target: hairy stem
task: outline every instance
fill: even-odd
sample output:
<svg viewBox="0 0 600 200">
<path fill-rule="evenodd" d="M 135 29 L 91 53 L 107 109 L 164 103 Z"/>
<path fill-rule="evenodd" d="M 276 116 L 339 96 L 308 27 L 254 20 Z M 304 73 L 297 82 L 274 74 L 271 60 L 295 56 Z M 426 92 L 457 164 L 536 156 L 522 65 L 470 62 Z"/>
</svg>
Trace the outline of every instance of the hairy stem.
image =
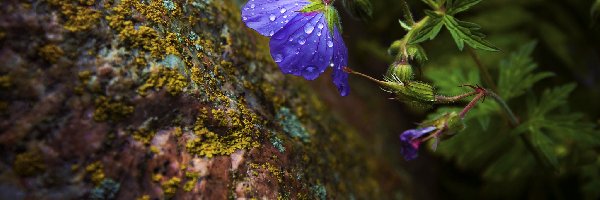
<svg viewBox="0 0 600 200">
<path fill-rule="evenodd" d="M 460 100 L 470 96 L 474 95 L 478 93 L 477 91 L 474 91 L 455 96 L 447 97 L 449 96 L 437 95 L 435 97 L 435 102 L 438 103 L 442 104 L 447 103 L 452 103 Z"/>
<path fill-rule="evenodd" d="M 348 73 L 360 76 L 361 77 L 365 78 L 378 84 L 383 86 L 387 86 L 387 84 L 385 82 L 372 77 L 365 74 L 360 73 L 353 70 L 348 67 L 344 67 L 344 69 L 343 70 Z"/>
<path fill-rule="evenodd" d="M 477 96 L 475 96 L 459 114 L 460 119 L 461 118 L 464 118 L 468 111 L 469 111 L 475 106 L 478 101 L 484 97 L 485 97 L 486 93 L 481 91 L 475 91 L 478 93 Z"/>
</svg>

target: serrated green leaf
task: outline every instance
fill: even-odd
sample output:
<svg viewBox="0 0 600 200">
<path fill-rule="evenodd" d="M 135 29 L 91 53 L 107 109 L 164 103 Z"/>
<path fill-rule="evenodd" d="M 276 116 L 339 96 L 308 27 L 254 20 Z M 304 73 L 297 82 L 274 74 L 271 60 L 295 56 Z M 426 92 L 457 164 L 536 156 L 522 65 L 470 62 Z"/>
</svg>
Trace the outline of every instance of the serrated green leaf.
<svg viewBox="0 0 600 200">
<path fill-rule="evenodd" d="M 431 40 L 435 38 L 437 36 L 443 25 L 442 17 L 440 16 L 435 15 L 431 15 L 429 20 L 420 28 L 416 30 L 413 31 L 417 31 L 414 36 L 413 36 L 409 42 L 409 44 L 416 44 L 427 40 Z"/>
<path fill-rule="evenodd" d="M 538 150 L 540 155 L 542 156 L 543 164 L 547 167 L 554 170 L 558 169 L 558 160 L 556 155 L 554 151 L 554 143 L 543 133 L 539 130 L 531 128 L 533 129 L 529 130 L 531 131 L 531 139 L 533 147 L 537 150 Z"/>
<path fill-rule="evenodd" d="M 571 92 L 576 88 L 576 84 L 565 84 L 567 85 L 560 86 L 549 90 L 545 90 L 538 105 L 533 108 L 530 113 L 530 117 L 536 118 L 537 117 L 542 117 L 552 110 L 557 108 L 567 103 L 567 99 Z"/>
<path fill-rule="evenodd" d="M 483 0 L 447 0 L 446 2 L 446 6 L 447 10 L 446 13 L 450 15 L 454 15 L 458 13 L 462 12 L 481 2 Z"/>
<path fill-rule="evenodd" d="M 507 101 L 513 98 L 521 95 L 531 88 L 536 82 L 548 77 L 553 76 L 553 73 L 548 72 L 532 73 L 537 68 L 537 64 L 533 62 L 530 56 L 536 46 L 536 42 L 531 42 L 524 45 L 517 51 L 512 53 L 508 58 L 501 61 L 499 67 L 498 90 L 499 95 Z"/>
<path fill-rule="evenodd" d="M 476 49 L 484 50 L 489 51 L 499 51 L 499 49 L 482 38 L 481 33 L 473 33 L 476 31 L 460 25 L 462 24 L 466 24 L 470 22 L 464 22 L 460 21 L 449 15 L 445 15 L 442 17 L 444 24 L 451 34 L 458 48 L 462 51 L 464 47 L 464 43 L 466 43 L 470 46 Z M 470 27 L 474 27 L 472 24 Z"/>
</svg>

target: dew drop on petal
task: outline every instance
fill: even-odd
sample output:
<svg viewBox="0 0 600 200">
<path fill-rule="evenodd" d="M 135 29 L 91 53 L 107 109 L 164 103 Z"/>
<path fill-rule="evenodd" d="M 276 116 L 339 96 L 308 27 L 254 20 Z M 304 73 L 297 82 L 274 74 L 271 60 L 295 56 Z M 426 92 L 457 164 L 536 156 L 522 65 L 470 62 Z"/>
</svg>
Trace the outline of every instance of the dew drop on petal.
<svg viewBox="0 0 600 200">
<path fill-rule="evenodd" d="M 321 36 L 322 35 L 321 32 L 317 32 L 317 36 Z"/>
<path fill-rule="evenodd" d="M 321 23 L 319 23 L 318 26 L 319 29 L 323 29 L 324 27 L 325 26 Z"/>
<path fill-rule="evenodd" d="M 270 31 L 269 36 L 273 36 L 274 35 L 274 31 Z"/>
<path fill-rule="evenodd" d="M 283 60 L 283 56 L 280 54 L 276 54 L 273 59 L 274 59 L 274 61 L 278 63 L 282 61 Z"/>
<path fill-rule="evenodd" d="M 269 21 L 275 21 L 276 17 L 275 15 L 270 15 L 269 19 L 271 20 Z"/>
<path fill-rule="evenodd" d="M 305 33 L 307 34 L 311 34 L 313 32 L 314 28 L 314 26 L 313 26 L 309 24 L 310 25 L 306 25 L 304 28 Z"/>
<path fill-rule="evenodd" d="M 255 8 L 255 4 L 251 4 L 250 7 L 250 8 L 254 9 Z"/>
<path fill-rule="evenodd" d="M 333 47 L 333 42 L 331 41 L 327 41 L 327 46 L 329 47 Z"/>
<path fill-rule="evenodd" d="M 280 11 L 281 14 L 282 12 L 282 14 L 286 12 L 287 10 L 284 8 L 283 7 Z"/>
<path fill-rule="evenodd" d="M 301 45 L 304 45 L 306 41 L 305 39 L 301 39 L 297 42 Z"/>
</svg>

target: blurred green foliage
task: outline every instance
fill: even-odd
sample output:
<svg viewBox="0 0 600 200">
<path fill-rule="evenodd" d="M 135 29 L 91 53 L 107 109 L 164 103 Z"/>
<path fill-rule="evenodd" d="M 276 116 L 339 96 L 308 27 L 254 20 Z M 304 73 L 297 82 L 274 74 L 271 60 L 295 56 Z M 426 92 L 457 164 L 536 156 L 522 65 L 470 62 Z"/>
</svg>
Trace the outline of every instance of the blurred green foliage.
<svg viewBox="0 0 600 200">
<path fill-rule="evenodd" d="M 416 71 L 423 71 L 417 79 L 428 79 L 443 95 L 457 95 L 470 90 L 458 86 L 465 84 L 481 84 L 496 91 L 511 107 L 519 119 L 520 124 L 513 126 L 499 105 L 491 99 L 481 102 L 464 118 L 468 128 L 453 137 L 441 143 L 434 155 L 439 155 L 440 161 L 431 162 L 441 164 L 438 184 L 416 187 L 438 191 L 441 198 L 451 196 L 457 199 L 485 198 L 572 199 L 600 199 L 600 132 L 598 128 L 600 112 L 600 90 L 600 29 L 597 22 L 600 11 L 600 1 L 525 0 L 519 1 L 489 0 L 456 0 L 444 2 L 459 9 L 448 9 L 443 16 L 433 11 L 424 11 L 435 7 L 418 1 L 407 1 L 416 22 L 425 17 L 431 18 L 410 42 L 422 44 L 429 59 Z M 365 55 L 353 58 L 357 69 L 376 74 L 382 72 L 373 64 L 393 62 L 397 57 L 385 56 L 385 47 L 402 38 L 413 27 L 402 11 L 402 4 L 393 0 L 373 1 L 373 21 L 367 23 L 360 33 L 369 36 L 351 41 L 351 55 Z M 464 104 L 458 103 L 451 106 L 438 107 L 427 118 L 431 119 L 448 112 L 459 112 Z M 461 48 L 466 43 L 475 49 L 494 50 L 496 46 L 501 52 L 476 51 L 470 56 L 468 47 Z M 485 80 L 488 74 L 492 81 Z M 398 18 L 403 26 L 398 25 Z"/>
</svg>

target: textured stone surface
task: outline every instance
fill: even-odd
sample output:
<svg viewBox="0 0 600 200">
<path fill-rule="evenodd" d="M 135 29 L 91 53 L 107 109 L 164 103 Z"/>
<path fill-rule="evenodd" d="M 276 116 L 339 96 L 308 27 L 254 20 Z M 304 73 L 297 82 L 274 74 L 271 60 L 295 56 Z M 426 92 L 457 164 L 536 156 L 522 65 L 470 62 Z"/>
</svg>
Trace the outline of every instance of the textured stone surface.
<svg viewBox="0 0 600 200">
<path fill-rule="evenodd" d="M 161 199 L 165 198 L 192 199 L 259 198 L 274 199 L 350 199 L 408 197 L 402 191 L 404 179 L 386 163 L 371 156 L 373 149 L 356 132 L 334 117 L 313 90 L 306 86 L 303 80 L 281 74 L 270 58 L 266 38 L 257 35 L 241 23 L 237 4 L 229 1 L 211 0 L 190 0 L 138 1 L 130 0 L 26 1 L 4 0 L 0 7 L 0 169 L 0 199 Z"/>
</svg>

